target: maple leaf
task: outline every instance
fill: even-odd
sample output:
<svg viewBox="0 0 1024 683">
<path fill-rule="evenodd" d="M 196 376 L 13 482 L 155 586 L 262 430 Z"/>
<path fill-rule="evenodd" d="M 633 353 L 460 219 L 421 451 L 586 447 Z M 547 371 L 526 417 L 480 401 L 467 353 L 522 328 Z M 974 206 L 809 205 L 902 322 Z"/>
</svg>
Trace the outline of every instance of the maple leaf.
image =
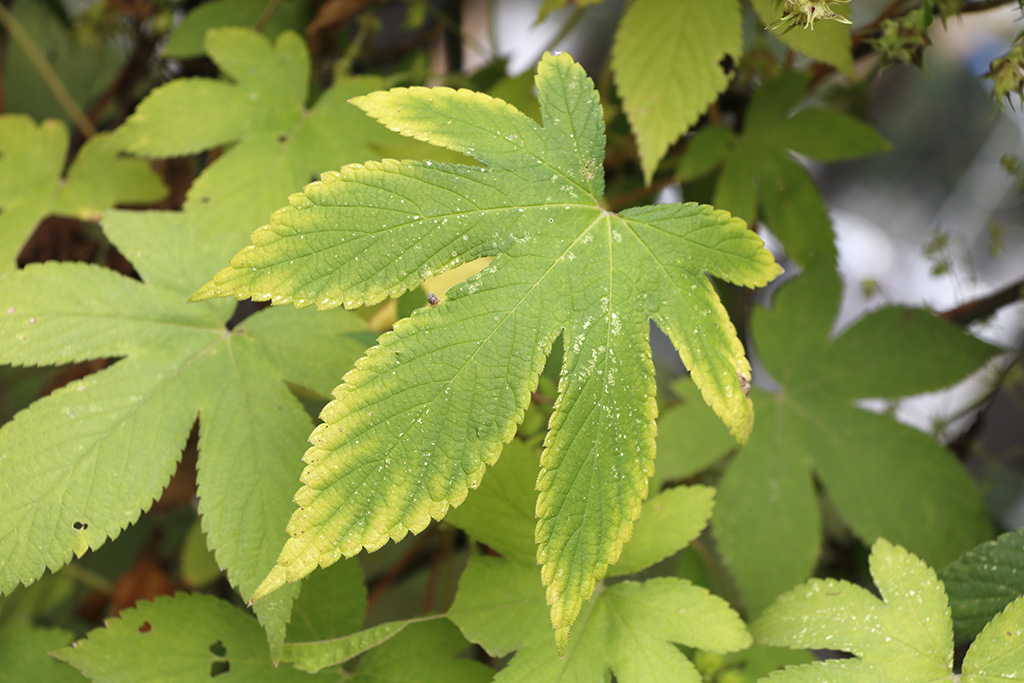
<svg viewBox="0 0 1024 683">
<path fill-rule="evenodd" d="M 82 146 L 63 178 L 62 173 L 70 142 L 68 130 L 63 123 L 53 119 L 37 124 L 24 114 L 0 115 L 0 272 L 14 269 L 19 254 L 26 241 L 44 217 L 52 214 L 96 222 L 103 211 L 117 204 L 154 202 L 166 195 L 166 188 L 158 176 L 141 160 L 120 158 L 108 132 L 95 135 Z"/>
<path fill-rule="evenodd" d="M 729 214 L 691 203 L 639 207 L 615 215 L 603 207 L 604 122 L 597 92 L 581 67 L 564 55 L 543 57 L 536 80 L 543 127 L 502 100 L 465 90 L 400 88 L 353 99 L 357 106 L 398 132 L 475 157 L 485 167 L 393 160 L 348 166 L 308 186 L 253 235 L 253 242 L 193 297 L 232 296 L 323 308 L 369 304 L 400 294 L 432 275 L 484 255 L 496 258 L 483 272 L 449 291 L 446 301 L 401 320 L 346 377 L 313 434 L 287 542 L 276 566 L 255 594 L 256 599 L 320 566 L 419 531 L 463 501 L 514 434 L 553 341 L 563 334 L 565 350 L 559 392 L 541 461 L 536 536 L 558 644 L 564 648 L 569 627 L 598 580 L 618 556 L 645 497 L 654 455 L 655 386 L 648 337 L 651 319 L 671 338 L 708 401 L 739 441 L 748 436 L 754 415 L 740 383 L 751 373 L 742 346 L 705 272 L 743 286 L 761 286 L 781 271 L 759 238 Z"/>
<path fill-rule="evenodd" d="M 856 655 L 854 659 L 836 659 L 789 667 L 762 680 L 809 683 L 828 680 L 845 683 L 888 681 L 915 683 L 949 680 L 971 683 L 1018 680 L 1024 668 L 1024 650 L 1021 646 L 1021 634 L 1024 630 L 1024 597 L 1016 599 L 984 628 L 965 655 L 961 672 L 954 674 L 952 620 L 945 590 L 932 568 L 903 548 L 880 539 L 874 543 L 869 560 L 871 574 L 881 598 L 860 586 L 836 579 L 813 579 L 778 598 L 751 627 L 759 643 L 789 647 L 840 650 Z"/>
<path fill-rule="evenodd" d="M 811 575 L 819 555 L 822 533 L 815 477 L 851 531 L 869 543 L 882 536 L 897 540 L 939 566 L 991 536 L 991 526 L 976 484 L 953 456 L 930 437 L 893 419 L 858 408 L 853 402 L 868 397 L 893 398 L 937 390 L 959 380 L 994 355 L 996 349 L 926 311 L 892 306 L 868 314 L 833 339 L 829 335 L 840 301 L 840 280 L 831 266 L 823 262 L 782 287 L 769 309 L 758 308 L 750 319 L 754 344 L 768 374 L 781 385 L 774 393 L 755 387 L 750 392 L 759 414 L 759 428 L 727 466 L 718 486 L 718 502 L 712 528 L 718 547 L 753 613 L 759 612 L 779 593 Z"/>
<path fill-rule="evenodd" d="M 301 463 L 288 455 L 300 447 L 313 422 L 283 380 L 325 394 L 366 346 L 353 337 L 365 327 L 352 313 L 323 316 L 284 308 L 261 311 L 228 330 L 234 307 L 221 301 L 188 306 L 186 297 L 224 255 L 196 247 L 203 244 L 179 212 L 115 212 L 104 215 L 103 228 L 110 241 L 132 262 L 142 281 L 93 265 L 78 263 L 29 264 L 24 270 L 1 274 L 0 361 L 16 365 L 61 364 L 96 358 L 121 358 L 108 368 L 75 381 L 30 405 L 0 428 L 0 593 L 31 581 L 115 537 L 154 502 L 172 475 L 198 415 L 200 419 L 198 473 L 199 510 L 210 546 L 231 583 L 248 595 L 273 563 L 291 507 L 287 500 Z M 256 610 L 279 648 L 295 589 Z"/>
</svg>

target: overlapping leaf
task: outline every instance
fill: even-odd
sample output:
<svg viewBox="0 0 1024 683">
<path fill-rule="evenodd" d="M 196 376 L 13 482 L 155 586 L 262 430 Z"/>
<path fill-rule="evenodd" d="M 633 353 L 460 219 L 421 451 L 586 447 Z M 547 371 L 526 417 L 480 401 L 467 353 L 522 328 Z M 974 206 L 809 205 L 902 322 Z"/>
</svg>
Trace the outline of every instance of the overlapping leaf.
<svg viewBox="0 0 1024 683">
<path fill-rule="evenodd" d="M 94 629 L 72 647 L 66 647 L 56 652 L 57 657 L 78 669 L 92 680 L 104 683 L 131 683 L 142 680 L 181 681 L 207 680 L 223 675 L 235 680 L 261 682 L 334 681 L 338 676 L 325 674 L 313 676 L 285 665 L 274 665 L 264 634 L 257 621 L 243 611 L 216 597 L 197 594 L 178 594 L 172 597 L 163 596 L 124 611 L 101 628 Z"/>
<path fill-rule="evenodd" d="M 779 598 L 751 628 L 760 643 L 790 647 L 838 649 L 855 655 L 854 659 L 835 659 L 788 668 L 768 676 L 767 681 L 870 683 L 878 681 L 900 681 L 904 683 L 928 683 L 941 680 L 957 680 L 967 683 L 1017 680 L 1024 669 L 1024 597 L 1015 601 L 987 625 L 965 656 L 961 673 L 954 675 L 952 621 L 944 587 L 930 567 L 903 548 L 879 539 L 872 548 L 869 569 L 882 599 L 860 586 L 833 579 L 813 579 Z"/>
<path fill-rule="evenodd" d="M 612 66 L 618 90 L 635 136 L 645 180 L 649 183 L 658 164 L 672 143 L 688 130 L 727 86 L 731 76 L 721 65 L 727 56 L 738 61 L 742 48 L 741 8 L 738 0 L 637 0 L 630 5 L 616 33 L 612 56 Z"/>
<path fill-rule="evenodd" d="M 167 193 L 164 184 L 144 161 L 120 158 L 108 134 L 95 135 L 82 146 L 66 174 L 62 176 L 70 140 L 67 128 L 60 121 L 48 120 L 37 125 L 31 118 L 18 114 L 0 116 L 0 272 L 15 269 L 17 257 L 29 236 L 47 215 L 58 215 L 96 222 L 103 211 L 117 204 L 155 202 Z"/>
<path fill-rule="evenodd" d="M 212 60 L 231 81 L 202 78 L 177 79 L 153 90 L 116 133 L 116 142 L 126 151 L 150 157 L 182 156 L 225 145 L 231 146 L 209 165 L 190 188 L 183 208 L 195 230 L 207 240 L 216 235 L 236 249 L 249 231 L 262 224 L 285 196 L 309 181 L 317 171 L 379 156 L 379 145 L 402 139 L 374 124 L 347 103 L 347 99 L 382 87 L 382 80 L 376 76 L 340 80 L 322 94 L 312 108 L 305 108 L 310 72 L 309 54 L 303 40 L 290 30 L 281 34 L 273 45 L 265 37 L 249 29 L 230 27 L 207 30 L 205 46 Z"/>
<path fill-rule="evenodd" d="M 1024 530 L 1018 530 L 1003 535 L 970 551 L 939 572 L 948 592 L 958 640 L 973 638 L 1000 611 L 1009 603 L 1024 594 Z"/>
<path fill-rule="evenodd" d="M 702 680 L 696 668 L 673 643 L 720 653 L 740 650 L 750 645 L 750 638 L 739 616 L 720 598 L 682 579 L 660 578 L 640 583 L 632 581 L 619 582 L 605 589 L 583 609 L 562 657 L 551 647 L 542 586 L 531 568 L 498 558 L 474 557 L 460 579 L 459 590 L 449 615 L 470 641 L 480 644 L 491 656 L 498 657 L 517 651 L 509 663 L 494 679 L 501 683 L 517 682 L 608 681 L 612 673 L 620 683 L 645 683 L 651 681 L 674 681 L 696 683 Z"/>
<path fill-rule="evenodd" d="M 822 161 L 839 161 L 884 151 L 889 145 L 873 128 L 843 113 L 821 108 L 805 109 L 792 113 L 806 92 L 808 80 L 806 74 L 790 72 L 766 83 L 753 94 L 747 111 L 742 135 L 721 126 L 704 126 L 691 140 L 677 170 L 679 177 L 686 182 L 721 167 L 714 191 L 714 205 L 749 221 L 761 216 L 784 242 L 790 256 L 802 264 L 817 260 L 835 258 L 827 210 L 810 176 L 792 156 L 794 152 Z"/>
<path fill-rule="evenodd" d="M 113 366 L 70 384 L 31 405 L 0 429 L 0 591 L 8 592 L 20 582 L 28 583 L 115 536 L 146 510 L 168 482 L 198 414 L 200 418 L 198 478 L 199 508 L 210 544 L 232 584 L 248 595 L 273 563 L 291 507 L 288 500 L 301 464 L 294 456 L 313 423 L 282 379 L 326 393 L 365 346 L 350 336 L 364 328 L 352 314 L 317 315 L 284 309 L 261 311 L 230 331 L 225 327 L 234 307 L 218 302 L 188 306 L 187 295 L 222 255 L 205 253 L 179 213 L 116 213 L 105 216 L 104 228 L 111 241 L 133 263 L 143 282 L 94 266 L 78 263 L 31 264 L 25 270 L 1 275 L 0 361 L 17 365 L 70 363 L 87 359 L 122 357 Z M 257 614 L 279 646 L 295 589 L 257 607 Z"/>
<path fill-rule="evenodd" d="M 758 238 L 726 213 L 693 204 L 649 206 L 612 214 L 603 207 L 603 115 L 592 83 L 568 55 L 548 56 L 540 64 L 537 80 L 543 127 L 500 100 L 473 92 L 420 88 L 396 89 L 354 99 L 355 103 L 395 131 L 476 157 L 485 167 L 391 160 L 329 172 L 292 199 L 196 297 L 232 296 L 323 308 L 369 304 L 401 293 L 433 274 L 481 256 L 496 256 L 489 268 L 448 293 L 447 300 L 399 322 L 348 376 L 312 436 L 287 545 L 256 597 L 339 559 L 418 531 L 463 501 L 515 432 L 552 342 L 562 333 L 565 349 L 561 382 L 541 464 L 536 535 L 558 641 L 564 647 L 569 627 L 607 566 L 617 558 L 645 497 L 654 454 L 654 381 L 647 337 L 652 318 L 672 339 L 712 407 L 741 441 L 750 431 L 753 415 L 740 383 L 750 372 L 741 344 L 704 271 L 743 286 L 761 286 L 780 271 Z"/>
<path fill-rule="evenodd" d="M 49 653 L 65 646 L 74 639 L 73 633 L 57 628 L 35 628 L 24 625 L 7 624 L 7 628 L 0 629 L 0 662 L 4 667 L 0 673 L 0 681 L 15 683 L 19 681 L 44 681 L 48 683 L 82 683 L 87 680 L 76 670 L 52 658 Z"/>
<path fill-rule="evenodd" d="M 535 490 L 537 453 L 517 439 L 504 449 L 501 458 L 475 493 L 471 494 L 463 505 L 451 511 L 445 519 L 511 560 L 529 566 L 535 565 L 536 552 L 534 542 L 536 494 Z M 618 576 L 643 570 L 685 548 L 706 526 L 713 507 L 713 489 L 702 486 L 679 486 L 659 493 L 646 501 L 638 521 L 618 561 L 609 570 L 609 575 Z"/>
<path fill-rule="evenodd" d="M 841 295 L 838 277 L 829 266 L 806 272 L 780 290 L 770 310 L 758 308 L 752 319 L 755 346 L 769 374 L 783 386 L 775 394 L 754 388 L 751 394 L 759 413 L 759 428 L 728 466 L 720 482 L 713 528 L 722 554 L 753 612 L 759 612 L 780 592 L 811 575 L 822 539 L 814 475 L 847 524 L 867 543 L 881 536 L 895 539 L 936 564 L 945 564 L 992 534 L 980 495 L 971 478 L 948 452 L 924 434 L 884 416 L 856 408 L 854 400 L 869 397 L 891 398 L 939 389 L 961 379 L 998 351 L 926 311 L 891 307 L 870 313 L 832 340 L 829 334 Z"/>
<path fill-rule="evenodd" d="M 311 13 L 309 4 L 300 0 L 288 0 L 280 3 L 266 16 L 266 6 L 246 0 L 212 0 L 202 3 L 191 9 L 161 50 L 164 57 L 179 58 L 197 57 L 203 54 L 205 34 L 208 30 L 225 27 L 253 27 L 260 23 L 262 34 L 273 40 L 285 30 L 302 31 L 309 21 Z"/>
</svg>

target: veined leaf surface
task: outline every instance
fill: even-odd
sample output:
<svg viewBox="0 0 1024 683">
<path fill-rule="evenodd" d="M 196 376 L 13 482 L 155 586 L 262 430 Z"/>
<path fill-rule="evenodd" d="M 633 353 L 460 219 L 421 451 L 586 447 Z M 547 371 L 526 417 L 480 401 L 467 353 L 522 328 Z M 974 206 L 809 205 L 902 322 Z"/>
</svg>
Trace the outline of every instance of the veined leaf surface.
<svg viewBox="0 0 1024 683">
<path fill-rule="evenodd" d="M 328 316 L 286 309 L 263 310 L 228 329 L 235 307 L 222 301 L 188 306 L 187 296 L 220 257 L 200 247 L 183 214 L 175 212 L 112 212 L 104 215 L 104 232 L 123 255 L 130 258 L 142 281 L 90 264 L 48 262 L 1 275 L 0 362 L 20 366 L 61 364 L 96 358 L 121 358 L 110 367 L 77 380 L 33 403 L 0 428 L 0 593 L 9 593 L 20 582 L 26 585 L 117 536 L 154 502 L 172 475 L 198 415 L 200 424 L 197 475 L 199 508 L 208 542 L 232 585 L 248 595 L 273 564 L 290 511 L 287 496 L 300 466 L 294 455 L 313 423 L 285 382 L 327 393 L 333 383 L 365 348 L 358 338 L 365 326 L 355 315 L 341 311 Z M 255 607 L 273 648 L 280 649 L 297 586 Z"/>
<path fill-rule="evenodd" d="M 707 401 L 740 441 L 749 435 L 754 415 L 740 383 L 751 372 L 744 350 L 705 272 L 743 286 L 762 286 L 781 271 L 759 238 L 729 214 L 691 203 L 641 207 L 614 214 L 603 206 L 604 121 L 597 93 L 583 69 L 565 54 L 544 56 L 536 77 L 543 127 L 502 100 L 466 90 L 399 88 L 352 99 L 355 104 L 395 131 L 475 157 L 483 166 L 387 160 L 325 174 L 253 234 L 253 243 L 193 297 L 232 296 L 323 308 L 372 304 L 418 285 L 424 278 L 481 256 L 496 257 L 483 272 L 448 292 L 446 301 L 399 322 L 346 376 L 313 434 L 286 544 L 276 566 L 256 592 L 255 599 L 322 566 L 420 530 L 463 501 L 514 434 L 554 339 L 563 334 L 565 351 L 558 396 L 541 459 L 536 537 L 557 643 L 564 649 L 572 622 L 628 538 L 646 493 L 654 456 L 655 386 L 648 337 L 651 319 L 671 337 Z"/>
</svg>

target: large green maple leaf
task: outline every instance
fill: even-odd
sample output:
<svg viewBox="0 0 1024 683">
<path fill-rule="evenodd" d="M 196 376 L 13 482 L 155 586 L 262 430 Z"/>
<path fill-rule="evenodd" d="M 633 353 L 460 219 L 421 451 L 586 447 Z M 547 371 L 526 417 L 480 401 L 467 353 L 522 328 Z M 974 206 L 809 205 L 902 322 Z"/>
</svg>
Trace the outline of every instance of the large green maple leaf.
<svg viewBox="0 0 1024 683">
<path fill-rule="evenodd" d="M 255 598 L 337 560 L 419 531 L 462 502 L 516 431 L 553 341 L 563 333 L 565 350 L 559 393 L 541 461 L 536 537 L 558 642 L 563 648 L 572 622 L 608 565 L 618 557 L 646 494 L 654 456 L 655 387 L 648 338 L 652 318 L 674 342 L 710 404 L 740 441 L 747 438 L 754 414 L 741 386 L 751 372 L 741 344 L 705 272 L 744 286 L 761 286 L 781 271 L 758 237 L 730 215 L 696 204 L 645 206 L 614 214 L 603 207 L 604 123 L 597 92 L 583 70 L 565 54 L 542 59 L 536 81 L 544 127 L 503 101 L 467 90 L 400 88 L 353 99 L 355 104 L 397 132 L 476 157 L 485 167 L 394 160 L 344 167 L 298 193 L 196 297 L 232 296 L 323 308 L 371 304 L 416 286 L 426 277 L 483 255 L 496 258 L 483 272 L 450 291 L 446 301 L 399 322 L 347 376 L 313 433 L 287 545 Z"/>
<path fill-rule="evenodd" d="M 96 358 L 121 358 L 108 368 L 75 381 L 32 404 L 0 428 L 0 592 L 10 592 L 19 582 L 28 583 L 117 535 L 157 499 L 173 473 L 198 415 L 200 420 L 198 473 L 199 510 L 210 546 L 233 586 L 248 595 L 273 564 L 291 508 L 288 498 L 301 465 L 292 455 L 312 427 L 312 421 L 285 381 L 325 394 L 365 347 L 353 335 L 365 328 L 355 315 L 341 311 L 328 315 L 284 309 L 263 310 L 228 329 L 234 307 L 221 301 L 189 306 L 187 296 L 226 255 L 204 250 L 182 214 L 116 212 L 105 215 L 102 227 L 113 244 L 132 262 L 142 282 L 98 266 L 79 263 L 30 264 L 23 270 L 0 275 L 0 362 L 21 365 L 62 364 Z M 297 586 L 255 610 L 278 649 Z"/>
</svg>

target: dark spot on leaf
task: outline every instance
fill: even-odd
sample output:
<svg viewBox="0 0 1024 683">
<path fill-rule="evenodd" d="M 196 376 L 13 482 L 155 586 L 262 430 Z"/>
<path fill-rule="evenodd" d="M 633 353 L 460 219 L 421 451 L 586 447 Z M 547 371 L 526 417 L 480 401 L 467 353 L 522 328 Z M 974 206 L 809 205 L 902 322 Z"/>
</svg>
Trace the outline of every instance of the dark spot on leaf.
<svg viewBox="0 0 1024 683">
<path fill-rule="evenodd" d="M 209 651 L 216 656 L 221 657 L 226 656 L 226 649 L 222 641 L 218 640 L 209 646 Z"/>
<path fill-rule="evenodd" d="M 284 134 L 282 134 L 277 137 L 277 141 L 282 144 L 286 143 L 288 140 L 288 136 Z"/>
<path fill-rule="evenodd" d="M 152 627 L 149 621 L 144 621 L 138 628 L 139 633 L 147 633 L 151 631 Z"/>
<path fill-rule="evenodd" d="M 728 75 L 735 71 L 735 63 L 730 55 L 726 55 L 720 60 L 719 64 L 725 74 Z"/>
<path fill-rule="evenodd" d="M 79 521 L 73 522 L 73 527 L 75 530 L 82 531 L 86 530 L 88 527 L 88 523 L 83 522 Z"/>
<path fill-rule="evenodd" d="M 215 661 L 211 663 L 210 670 L 210 677 L 212 678 L 217 677 L 223 674 L 229 673 L 230 669 L 230 663 L 227 661 Z"/>
<path fill-rule="evenodd" d="M 200 197 L 200 202 L 206 204 L 204 203 L 209 203 L 211 200 L 209 196 L 202 196 L 204 197 Z"/>
</svg>

